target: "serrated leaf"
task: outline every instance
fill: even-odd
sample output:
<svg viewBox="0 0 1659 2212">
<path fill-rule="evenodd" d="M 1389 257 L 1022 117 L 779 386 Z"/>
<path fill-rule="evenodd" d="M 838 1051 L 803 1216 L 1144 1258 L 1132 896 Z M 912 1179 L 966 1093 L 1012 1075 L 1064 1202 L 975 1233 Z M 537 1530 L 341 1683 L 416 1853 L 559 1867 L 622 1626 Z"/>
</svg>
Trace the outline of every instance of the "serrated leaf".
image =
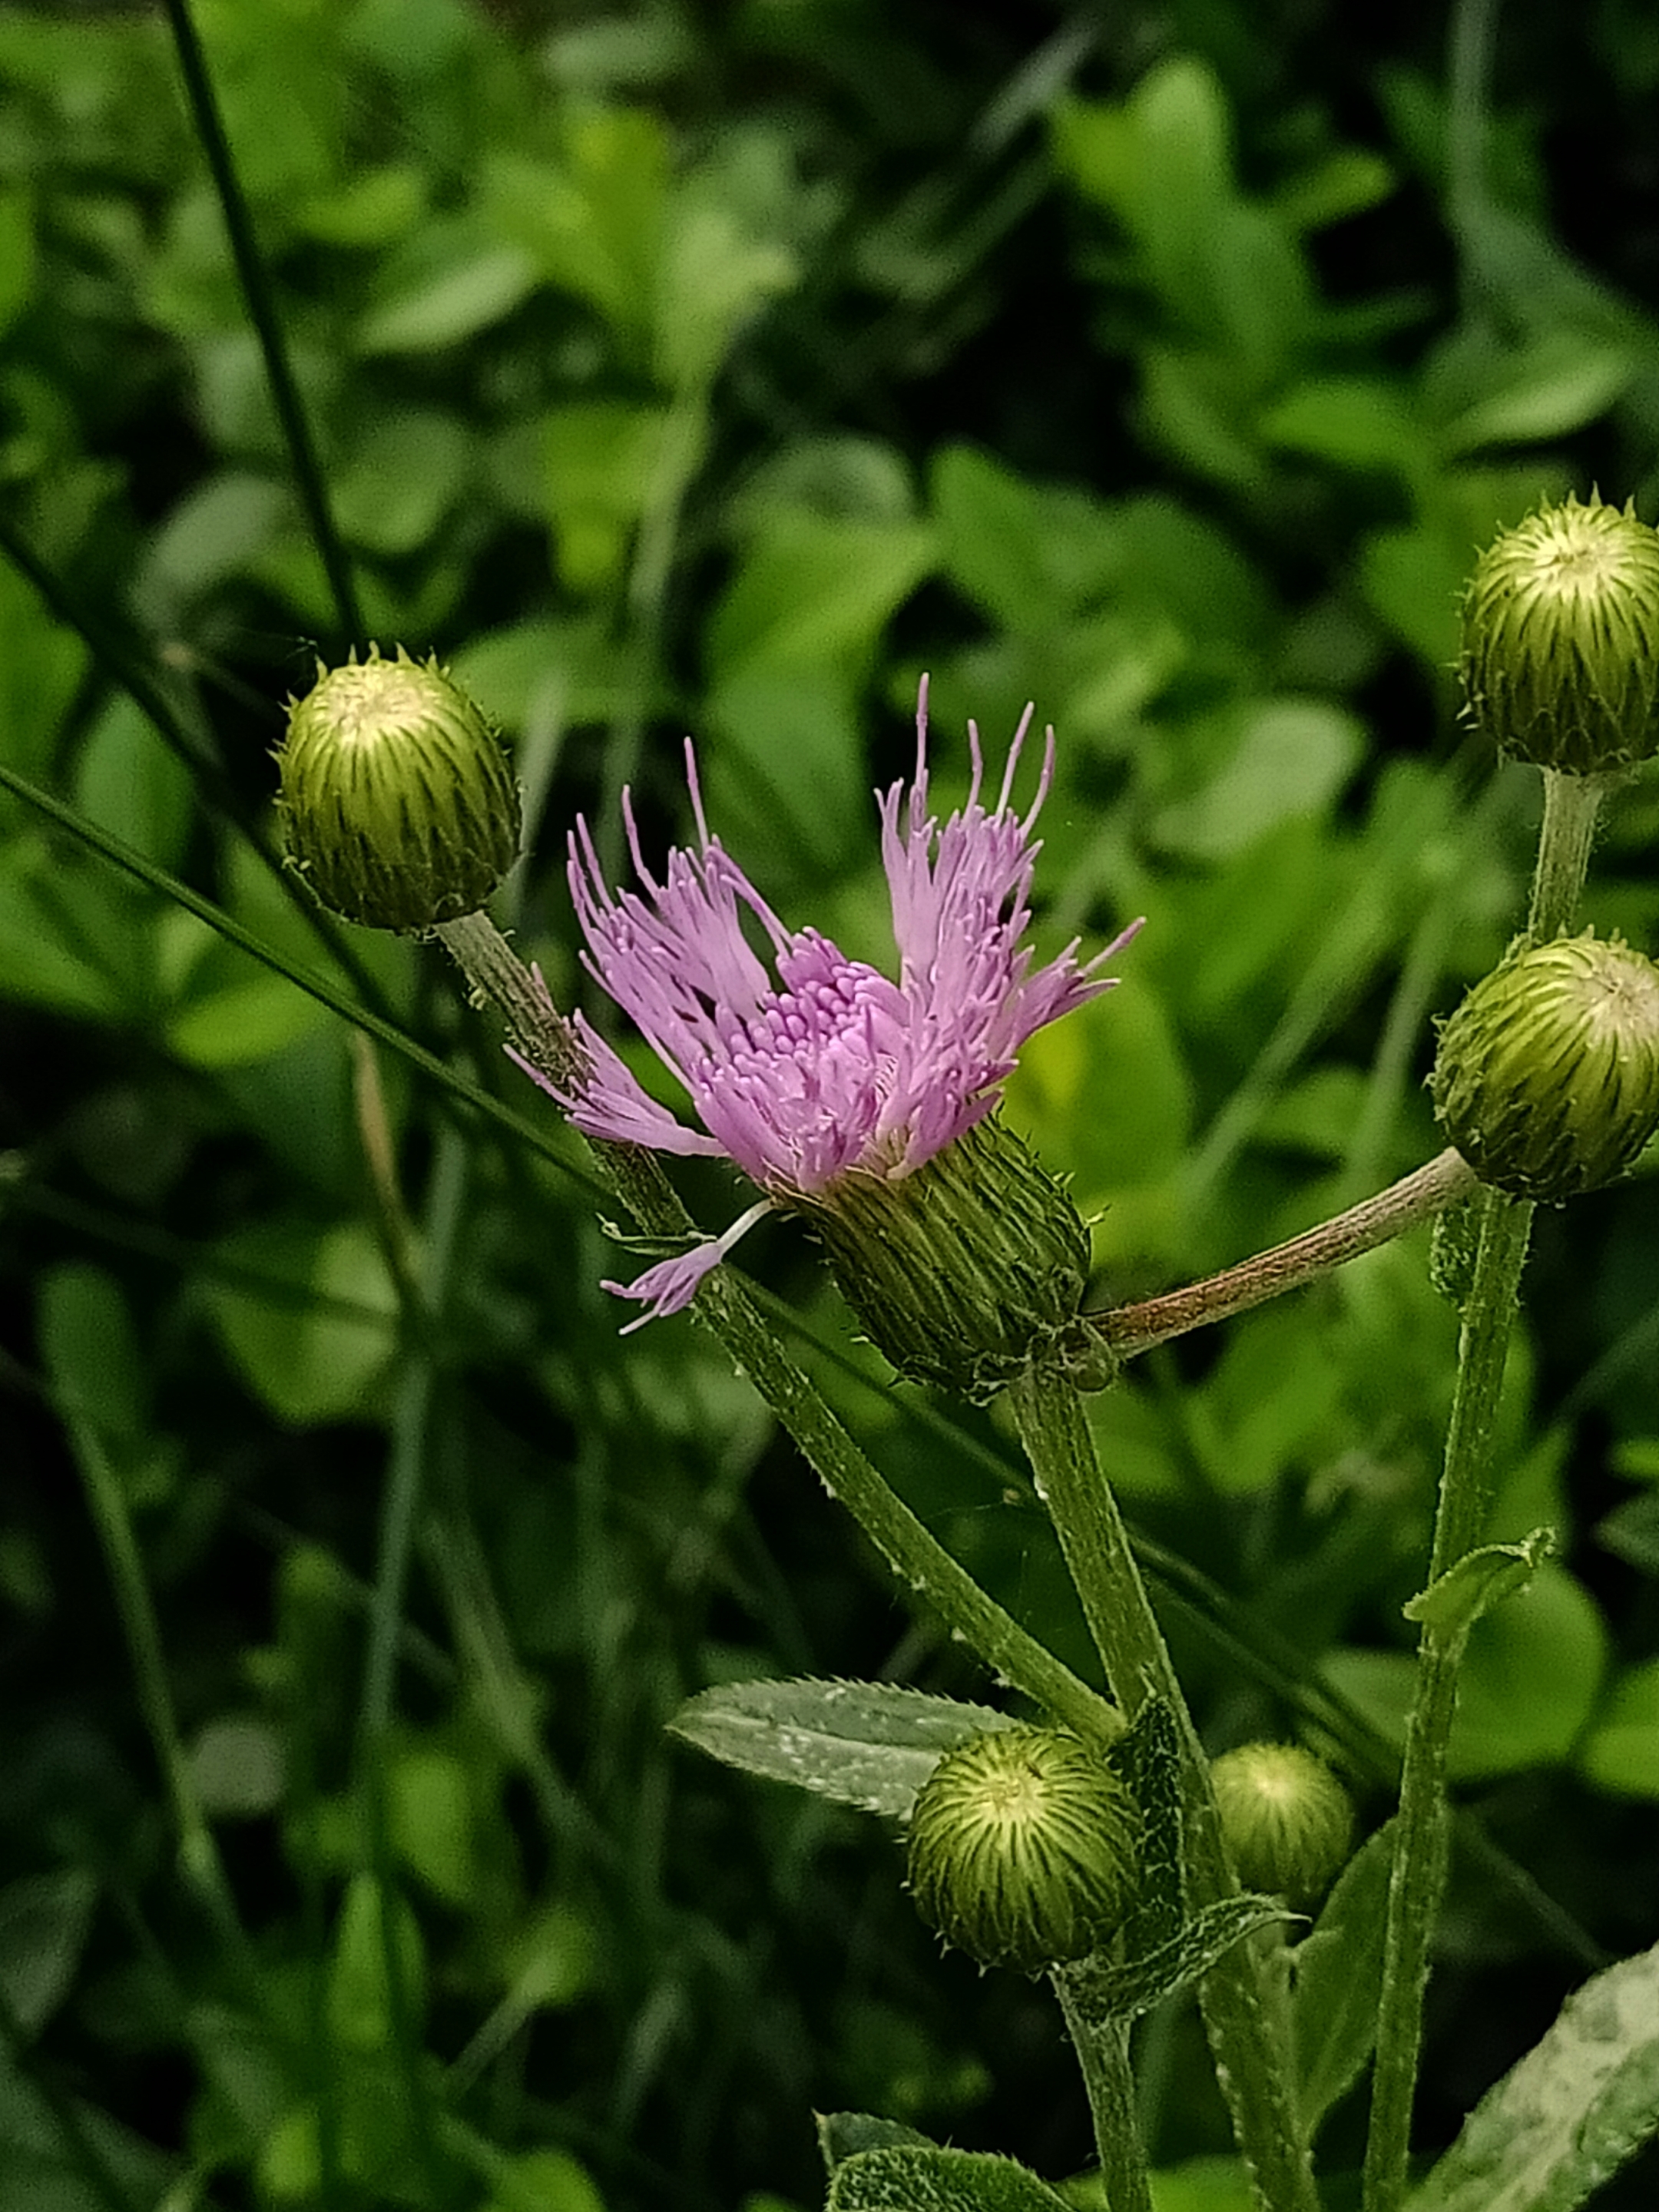
<svg viewBox="0 0 1659 2212">
<path fill-rule="evenodd" d="M 1111 1966 L 1091 1959 L 1066 1969 L 1080 2004 L 1097 2021 L 1128 2021 L 1142 2014 L 1201 1978 L 1236 1944 L 1261 1927 L 1295 1918 L 1280 1900 L 1251 1893 L 1216 1901 L 1191 1917 L 1176 1936 L 1132 1960 Z"/>
<path fill-rule="evenodd" d="M 1374 2047 L 1394 1833 L 1392 1822 L 1369 1838 L 1344 1869 L 1312 1929 L 1293 1952 L 1293 2033 L 1298 2074 L 1298 2101 L 1303 2123 L 1310 2141 L 1327 2112 L 1353 2085 Z"/>
<path fill-rule="evenodd" d="M 1420 1624 L 1444 1643 L 1462 1637 L 1492 1607 L 1526 1587 L 1539 1565 L 1554 1553 L 1556 1540 L 1553 1529 L 1535 1528 L 1518 1543 L 1486 1545 L 1471 1552 L 1401 1607 L 1406 1618 Z"/>
<path fill-rule="evenodd" d="M 921 1785 L 945 1752 L 977 1735 L 1017 1724 L 994 1710 L 889 1685 L 799 1679 L 715 1686 L 687 1702 L 670 1724 L 671 1731 L 728 1765 L 811 1790 L 868 1812 L 906 1819 Z"/>
<path fill-rule="evenodd" d="M 1567 2000 L 1553 2027 L 1481 2100 L 1455 2142 L 1409 2201 L 1408 2212 L 1572 2212 L 1659 2130 L 1659 1947 L 1598 1974 Z"/>
<path fill-rule="evenodd" d="M 874 2148 L 935 2148 L 929 2137 L 900 2122 L 879 2116 L 860 2113 L 840 2112 L 815 2115 L 817 2140 L 828 2175 L 833 2176 L 836 2168 L 848 2159 Z"/>
<path fill-rule="evenodd" d="M 1064 2212 L 1064 2198 L 1037 2177 L 1012 2160 L 993 2154 L 925 2148 L 876 2148 L 847 2159 L 835 2169 L 828 2197 L 828 2212 Z"/>
</svg>

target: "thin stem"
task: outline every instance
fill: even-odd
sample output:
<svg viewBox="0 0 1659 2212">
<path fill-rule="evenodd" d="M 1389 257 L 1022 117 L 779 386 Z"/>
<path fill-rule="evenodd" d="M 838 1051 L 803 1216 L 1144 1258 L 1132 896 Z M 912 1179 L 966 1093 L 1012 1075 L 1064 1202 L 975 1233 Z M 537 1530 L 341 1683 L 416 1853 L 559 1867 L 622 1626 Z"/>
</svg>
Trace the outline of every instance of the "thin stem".
<svg viewBox="0 0 1659 2212">
<path fill-rule="evenodd" d="M 1547 769 L 1543 772 L 1544 810 L 1527 927 L 1533 942 L 1546 941 L 1571 927 L 1588 868 L 1590 848 L 1601 802 L 1609 779 L 1604 776 L 1570 775 Z"/>
<path fill-rule="evenodd" d="M 70 1408 L 64 1415 L 112 1582 L 132 1664 L 136 1694 L 161 1770 L 177 1837 L 180 1867 L 209 1916 L 228 1956 L 235 1960 L 249 1983 L 257 1984 L 258 1973 L 219 1851 L 197 1796 L 194 1779 L 175 1714 L 158 1623 L 122 1483 L 93 1425 Z"/>
<path fill-rule="evenodd" d="M 1372 2105 L 1364 2166 L 1364 2212 L 1395 2212 L 1407 2185 L 1412 2106 L 1421 2052 L 1423 2003 L 1429 1974 L 1429 1953 L 1447 1872 L 1447 1756 L 1465 1633 L 1452 1636 L 1425 1624 L 1419 1647 L 1416 1693 L 1407 1729 L 1401 1788 L 1401 1809 L 1390 1881 Z M 1479 1244 L 1460 1337 L 1460 1365 L 1448 1434 L 1429 1579 L 1433 1582 L 1481 1539 L 1490 1502 L 1490 1447 L 1534 1206 L 1487 1189 L 1481 1193 Z"/>
<path fill-rule="evenodd" d="M 266 268 L 261 256 L 202 47 L 185 0 L 164 0 L 188 101 L 221 206 L 243 298 L 259 343 L 268 380 L 307 525 L 324 567 L 343 635 L 352 642 L 367 642 L 349 562 L 337 528 L 307 414 L 293 374 Z"/>
<path fill-rule="evenodd" d="M 1011 1407 L 1114 1693 L 1131 1719 L 1152 1698 L 1163 1698 L 1175 1717 L 1179 1741 L 1185 1891 L 1192 1910 L 1237 1893 L 1237 1883 L 1222 1843 L 1209 1771 L 1181 1686 L 1136 1565 L 1114 1494 L 1101 1469 L 1079 1390 L 1063 1376 L 1032 1370 L 1009 1390 Z M 1255 1950 L 1240 1943 L 1217 1963 L 1200 1985 L 1200 2002 L 1219 2081 L 1257 2201 L 1266 2212 L 1316 2212 L 1318 2201 L 1289 2073 L 1289 2051 L 1274 2041 L 1275 2004 Z"/>
<path fill-rule="evenodd" d="M 1072 1972 L 1061 1966 L 1049 1974 L 1078 2058 L 1090 2103 L 1104 2196 L 1109 2212 L 1153 2212 L 1146 2154 L 1139 2127 L 1129 2055 L 1128 2024 L 1118 2020 L 1097 2021 L 1079 1999 Z"/>
<path fill-rule="evenodd" d="M 1408 1723 L 1401 1779 L 1400 1822 L 1391 1871 L 1372 2103 L 1364 2172 L 1364 2212 L 1395 2212 L 1407 2190 L 1412 2109 L 1421 2053 L 1423 2010 L 1432 1936 L 1445 1885 L 1448 1856 L 1447 1755 L 1467 1630 L 1449 1631 L 1430 1620 L 1419 1641 L 1416 1694 Z M 1447 1572 L 1481 1540 L 1488 1515 L 1492 1433 L 1534 1206 L 1485 1188 L 1478 1202 L 1478 1245 L 1460 1332 L 1458 1374 L 1449 1426 L 1430 1567 L 1431 1583 Z M 1572 925 L 1583 882 L 1604 780 L 1545 772 L 1543 816 L 1527 928 L 1534 941 L 1547 939 Z"/>
<path fill-rule="evenodd" d="M 1407 1231 L 1474 1187 L 1474 1173 L 1455 1151 L 1449 1148 L 1384 1190 L 1315 1228 L 1206 1279 L 1137 1304 L 1099 1311 L 1086 1316 L 1121 1358 L 1128 1358 L 1200 1327 L 1230 1317 L 1307 1283 L 1344 1262 Z"/>
<path fill-rule="evenodd" d="M 1079 1732 L 1097 1740 L 1121 1734 L 1121 1717 L 999 1606 L 921 1523 L 860 1449 L 803 1371 L 795 1365 L 731 1267 L 721 1267 L 706 1279 L 692 1310 L 726 1347 L 830 1492 L 853 1516 L 900 1581 L 933 1609 L 992 1671 Z M 562 1085 L 581 1072 L 580 1047 L 537 976 L 520 964 L 488 917 L 479 913 L 436 932 L 477 992 L 495 1001 L 525 1060 Z M 648 1234 L 669 1237 L 695 1235 L 694 1224 L 653 1155 L 635 1146 L 605 1144 L 592 1147 L 602 1180 Z"/>
<path fill-rule="evenodd" d="M 371 1860 L 376 1879 L 389 2017 L 415 2151 L 435 2195 L 441 2194 L 441 2163 L 416 2039 L 416 2022 L 398 1933 L 400 1893 L 392 1863 L 388 1793 L 398 1655 L 416 1529 L 429 1449 L 436 1372 L 433 1345 L 416 1340 L 407 1352 L 396 1397 L 391 1453 L 385 1488 L 359 1723 Z M 467 1167 L 466 1150 L 453 1130 L 441 1136 L 428 1213 L 429 1256 L 421 1294 L 428 1312 L 435 1309 L 453 1256 L 462 1214 Z"/>
</svg>

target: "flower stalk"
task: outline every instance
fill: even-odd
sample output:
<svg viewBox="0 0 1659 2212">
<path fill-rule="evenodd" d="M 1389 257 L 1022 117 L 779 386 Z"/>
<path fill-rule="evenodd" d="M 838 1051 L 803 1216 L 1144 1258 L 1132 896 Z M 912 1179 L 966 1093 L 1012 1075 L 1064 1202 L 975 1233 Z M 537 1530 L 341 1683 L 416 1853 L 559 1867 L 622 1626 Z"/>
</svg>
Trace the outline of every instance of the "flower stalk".
<svg viewBox="0 0 1659 2212">
<path fill-rule="evenodd" d="M 1431 1616 L 1423 1625 L 1401 1775 L 1399 1824 L 1390 1879 L 1372 2100 L 1364 2167 L 1364 2212 L 1397 2212 L 1407 2189 L 1412 2110 L 1419 2063 L 1431 1944 L 1448 1875 L 1447 1759 L 1467 1630 L 1449 1632 Z M 1483 1186 L 1475 1202 L 1476 1258 L 1462 1310 L 1457 1377 L 1448 1430 L 1428 1581 L 1446 1573 L 1480 1542 L 1490 1509 L 1490 1448 L 1535 1201 Z M 1546 771 L 1544 811 L 1529 906 L 1528 935 L 1534 944 L 1547 943 L 1571 925 L 1587 871 L 1592 831 L 1604 778 Z"/>
<path fill-rule="evenodd" d="M 1010 1403 L 1042 1498 L 1051 1516 L 1113 1694 L 1131 1722 L 1152 1699 L 1164 1699 L 1175 1717 L 1179 1743 L 1184 1889 L 1190 1911 L 1237 1893 L 1238 1885 L 1224 1847 L 1209 1771 L 1181 1686 L 1135 1560 L 1114 1493 L 1103 1474 L 1078 1387 L 1061 1374 L 1034 1368 L 1009 1391 Z M 1218 2074 L 1256 2200 L 1263 2212 L 1317 2212 L 1318 2199 L 1289 2071 L 1289 2053 L 1273 2031 L 1279 2009 L 1261 1955 L 1253 1946 L 1241 1942 L 1222 1958 L 1200 1985 L 1200 2003 Z M 1085 2070 L 1093 2096 L 1096 2085 L 1085 2054 Z"/>
<path fill-rule="evenodd" d="M 1316 1279 L 1346 1261 L 1390 1240 L 1433 1216 L 1474 1187 L 1475 1175 L 1455 1151 L 1449 1147 L 1422 1167 L 1329 1220 L 1212 1276 L 1145 1301 L 1091 1313 L 1085 1317 L 1120 1360 L 1125 1360 L 1197 1328 L 1231 1317 Z"/>
</svg>

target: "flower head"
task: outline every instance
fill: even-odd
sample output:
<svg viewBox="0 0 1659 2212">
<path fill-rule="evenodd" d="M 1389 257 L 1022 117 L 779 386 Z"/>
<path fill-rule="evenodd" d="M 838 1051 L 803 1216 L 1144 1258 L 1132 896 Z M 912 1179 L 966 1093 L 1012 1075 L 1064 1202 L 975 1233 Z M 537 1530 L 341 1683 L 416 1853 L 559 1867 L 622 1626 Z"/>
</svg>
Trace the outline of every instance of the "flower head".
<svg viewBox="0 0 1659 2212">
<path fill-rule="evenodd" d="M 623 806 L 639 890 L 609 888 L 585 821 L 570 836 L 569 877 L 591 973 L 634 1022 L 686 1091 L 700 1127 L 690 1127 L 648 1096 L 617 1054 L 578 1013 L 574 1020 L 588 1062 L 583 1080 L 554 1094 L 575 1127 L 592 1138 L 732 1160 L 763 1193 L 763 1204 L 725 1237 L 653 1268 L 622 1292 L 647 1304 L 645 1320 L 680 1309 L 754 1214 L 769 1206 L 833 1212 L 839 1193 L 906 1180 L 990 1115 L 1024 1042 L 1039 1029 L 1111 987 L 1099 969 L 1133 936 L 1138 922 L 1092 959 L 1079 963 L 1076 943 L 1040 967 L 1024 940 L 1037 843 L 1032 833 L 1053 775 L 1054 736 L 1049 731 L 1036 796 L 1024 817 L 1011 810 L 1011 788 L 1031 717 L 1029 707 L 1012 744 L 994 806 L 983 805 L 984 764 L 976 727 L 969 724 L 974 774 L 965 805 L 940 825 L 929 811 L 926 679 L 918 702 L 916 769 L 908 793 L 896 783 L 877 800 L 898 957 L 897 981 L 847 955 L 817 930 L 789 931 L 707 827 L 691 744 L 685 756 L 698 840 L 696 849 L 670 851 L 659 882 L 646 866 L 629 796 Z"/>
</svg>

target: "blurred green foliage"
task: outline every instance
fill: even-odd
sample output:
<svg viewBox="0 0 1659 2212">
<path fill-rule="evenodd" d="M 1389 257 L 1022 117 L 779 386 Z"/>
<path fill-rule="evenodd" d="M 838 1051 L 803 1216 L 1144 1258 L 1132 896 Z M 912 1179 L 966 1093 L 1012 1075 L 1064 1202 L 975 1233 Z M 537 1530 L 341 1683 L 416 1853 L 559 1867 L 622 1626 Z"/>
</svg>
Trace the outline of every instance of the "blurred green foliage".
<svg viewBox="0 0 1659 2212">
<path fill-rule="evenodd" d="M 514 740 L 534 834 L 502 910 L 562 997 L 580 990 L 561 860 L 575 810 L 619 862 L 618 786 L 633 782 L 653 850 L 685 819 L 680 736 L 696 732 L 708 815 L 779 909 L 879 957 L 884 922 L 869 788 L 903 769 L 917 674 L 931 669 L 940 799 L 965 787 L 967 717 L 999 748 L 1029 697 L 1061 741 L 1040 878 L 1045 936 L 1096 940 L 1146 913 L 1120 990 L 1034 1043 L 1012 1108 L 1098 1222 L 1102 1297 L 1138 1295 L 1238 1257 L 1413 1167 L 1436 1143 L 1419 1084 L 1432 1018 L 1498 955 L 1518 913 L 1536 791 L 1463 738 L 1449 679 L 1458 583 L 1491 531 L 1567 486 L 1659 499 L 1659 216 L 1644 106 L 1659 86 L 1659 37 L 1634 0 L 1508 15 L 1484 70 L 1465 15 L 1407 9 L 1373 32 L 1318 0 L 945 8 L 841 0 L 578 6 L 530 0 L 196 0 L 194 13 L 371 636 L 447 654 Z M 617 1345 L 605 1244 L 568 1146 L 425 950 L 360 933 L 324 943 L 267 866 L 276 702 L 344 647 L 160 10 L 60 3 L 0 14 L 0 756 L 223 906 L 286 962 L 376 1003 L 547 1131 L 544 1152 L 507 1141 L 185 911 L 0 794 L 0 1269 L 7 1315 L 0 1503 L 0 2198 L 34 2212 L 188 2205 L 526 2212 L 812 2200 L 810 2109 L 872 2108 L 1062 2174 L 1085 2161 L 1085 2114 L 1044 1996 L 933 1959 L 874 1826 L 702 1765 L 661 1732 L 682 1698 L 712 1682 L 799 1669 L 983 1692 L 959 1651 L 896 1601 L 736 1378 L 684 1321 Z M 1654 1939 L 1659 1753 L 1659 1205 L 1651 1173 L 1543 1224 L 1504 1407 L 1497 1537 L 1555 1524 L 1563 1557 L 1476 1632 L 1454 1759 L 1468 1807 L 1431 2030 L 1424 2140 L 1440 2141 L 1591 1963 Z M 1384 1811 L 1454 1352 L 1418 1240 L 1141 1366 L 1095 1407 L 1102 1449 L 1141 1527 L 1210 1741 L 1306 1728 Z M 920 1511 L 1038 1633 L 1089 1664 L 1054 1549 L 1000 1423 L 887 1391 L 798 1237 L 769 1230 L 744 1251 L 811 1330 L 809 1358 Z M 1184 2013 L 1152 2025 L 1146 2123 L 1166 2206 L 1237 2201 L 1196 2031 Z M 1659 934 L 1652 781 L 1622 795 L 1597 858 L 1590 913 L 1651 950 Z M 88 1505 L 116 1497 L 159 1632 L 150 1678 Z M 1358 2155 L 1352 2098 L 1324 2139 L 1336 2169 Z M 157 688 L 174 744 L 122 685 L 123 666 Z M 723 1226 L 731 1191 L 691 1173 L 693 1203 Z"/>
</svg>

